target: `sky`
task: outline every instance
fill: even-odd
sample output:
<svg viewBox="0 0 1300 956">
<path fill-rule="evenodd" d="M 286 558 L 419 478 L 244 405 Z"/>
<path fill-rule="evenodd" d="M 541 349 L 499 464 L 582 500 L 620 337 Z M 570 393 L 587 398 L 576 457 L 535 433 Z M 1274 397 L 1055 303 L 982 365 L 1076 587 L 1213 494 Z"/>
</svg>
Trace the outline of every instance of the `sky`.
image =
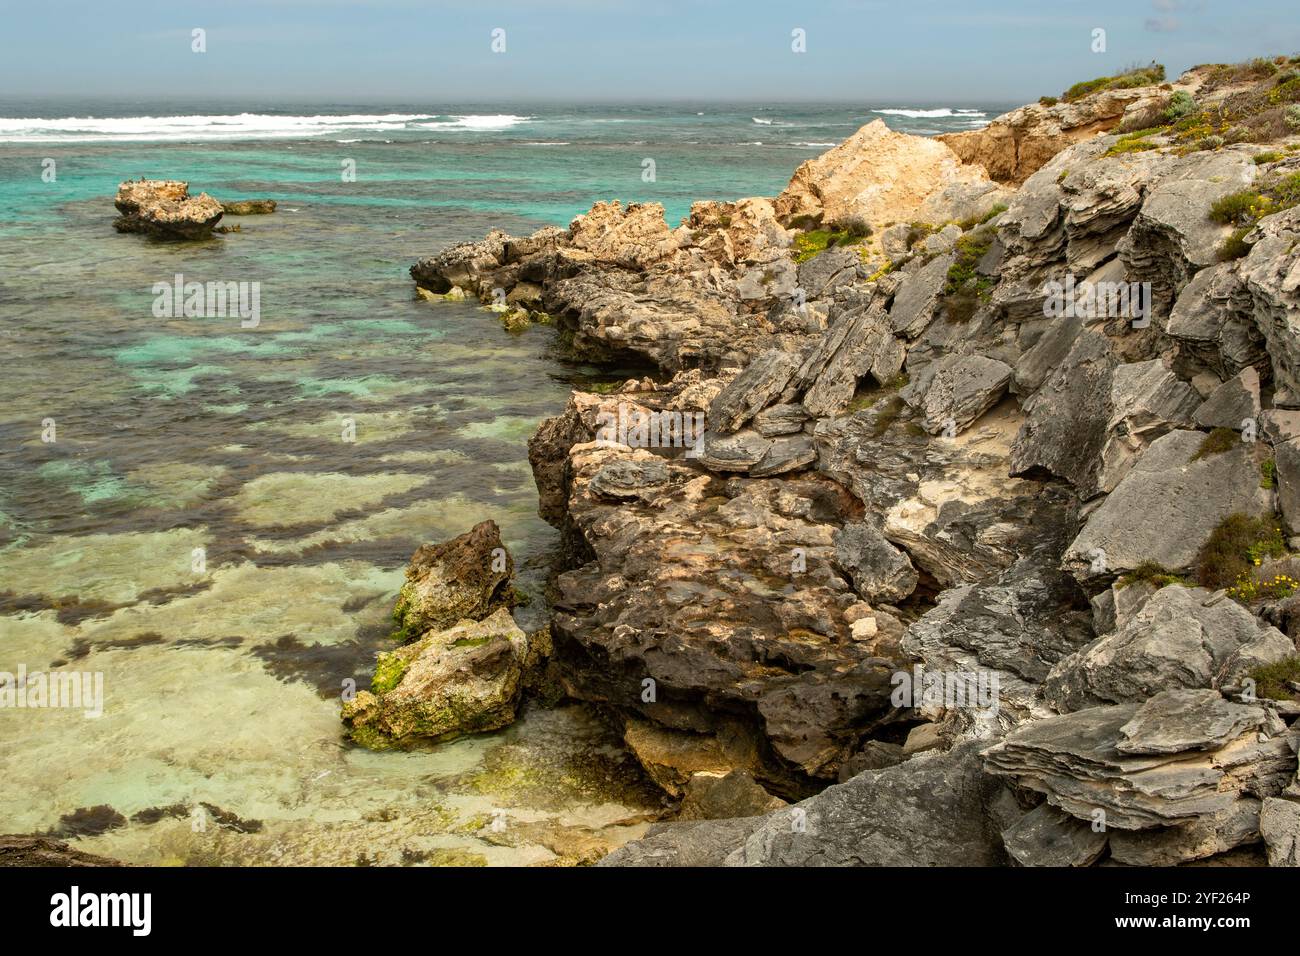
<svg viewBox="0 0 1300 956">
<path fill-rule="evenodd" d="M 1157 60 L 1174 75 L 1195 63 L 1238 61 L 1263 54 L 1300 54 L 1300 17 L 1294 0 L 804 0 L 202 0 L 0 0 L 0 100 L 144 97 L 366 104 L 390 102 L 653 102 L 666 100 L 903 102 L 921 105 L 1024 101 L 1061 93 L 1071 83 Z M 193 52 L 195 29 L 204 31 L 205 53 Z M 1105 30 L 1105 51 L 1093 51 L 1095 30 Z M 794 52 L 796 30 L 803 31 L 805 52 Z"/>
</svg>

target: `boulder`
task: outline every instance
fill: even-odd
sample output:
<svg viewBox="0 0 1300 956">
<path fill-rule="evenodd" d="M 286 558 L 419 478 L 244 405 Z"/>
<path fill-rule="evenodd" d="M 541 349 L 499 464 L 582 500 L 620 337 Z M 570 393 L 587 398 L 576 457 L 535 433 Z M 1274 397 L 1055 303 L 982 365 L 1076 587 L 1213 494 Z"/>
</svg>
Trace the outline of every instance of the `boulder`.
<svg viewBox="0 0 1300 956">
<path fill-rule="evenodd" d="M 1229 428 L 1240 432 L 1249 422 L 1257 425 L 1261 411 L 1259 374 L 1253 367 L 1247 367 L 1236 376 L 1219 386 L 1197 409 L 1194 416 L 1195 424 L 1205 428 Z"/>
<path fill-rule="evenodd" d="M 277 201 L 269 199 L 247 199 L 221 202 L 222 211 L 227 215 L 243 216 L 252 215 L 264 215 L 274 213 L 277 207 Z"/>
<path fill-rule="evenodd" d="M 766 792 L 745 770 L 734 770 L 725 774 L 704 772 L 694 774 L 688 782 L 678 816 L 678 820 L 702 820 L 725 819 L 759 816 L 787 806 L 787 802 Z"/>
<path fill-rule="evenodd" d="M 1294 654 L 1294 644 L 1277 629 L 1261 623 L 1238 603 L 1202 589 L 1172 585 L 1160 589 L 1116 630 L 1056 663 L 1043 686 L 1047 697 L 1060 711 L 1072 711 L 1107 703 L 1143 702 L 1158 692 L 1174 688 L 1239 688 L 1250 670 Z"/>
<path fill-rule="evenodd" d="M 500 608 L 509 608 L 516 601 L 513 586 L 514 562 L 502 543 L 499 529 L 494 521 L 486 520 L 464 534 L 439 544 L 421 546 L 414 554 L 406 570 L 406 579 L 393 612 L 397 638 L 410 643 L 431 629 L 444 629 L 464 619 L 480 620 Z"/>
<path fill-rule="evenodd" d="M 113 223 L 118 232 L 148 234 L 159 238 L 178 239 L 208 239 L 224 213 L 222 205 L 206 193 L 190 196 L 187 182 L 142 179 L 122 182 L 119 186 L 114 204 L 121 215 Z"/>
<path fill-rule="evenodd" d="M 953 355 L 940 360 L 933 369 L 927 369 L 927 375 L 902 390 L 899 395 L 911 405 L 920 409 L 923 415 L 922 426 L 931 435 L 944 434 L 951 438 L 967 428 L 1004 396 L 1012 375 L 1011 367 L 1002 362 L 979 355 Z"/>
<path fill-rule="evenodd" d="M 465 620 L 447 630 L 430 630 L 414 643 L 380 655 L 370 691 L 361 691 L 343 706 L 342 718 L 355 742 L 376 750 L 419 742 L 442 742 L 469 734 L 498 729 L 514 721 L 528 647 L 525 633 L 515 624 L 508 609 L 502 607 L 481 621 Z"/>
</svg>

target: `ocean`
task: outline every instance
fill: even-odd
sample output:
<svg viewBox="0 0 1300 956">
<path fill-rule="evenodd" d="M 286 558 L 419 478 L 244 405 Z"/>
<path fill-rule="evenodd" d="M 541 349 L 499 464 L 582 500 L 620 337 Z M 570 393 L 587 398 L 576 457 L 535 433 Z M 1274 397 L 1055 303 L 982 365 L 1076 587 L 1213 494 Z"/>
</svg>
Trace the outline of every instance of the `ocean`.
<svg viewBox="0 0 1300 956">
<path fill-rule="evenodd" d="M 501 527 L 532 603 L 518 614 L 528 627 L 543 621 L 542 589 L 558 535 L 540 519 L 524 443 L 542 419 L 561 411 L 571 385 L 618 378 L 618 372 L 566 362 L 545 325 L 513 334 L 475 304 L 422 302 L 406 274 L 414 259 L 497 227 L 518 233 L 567 222 L 599 199 L 661 202 L 674 225 L 696 200 L 777 194 L 799 163 L 832 147 L 872 118 L 920 135 L 980 127 L 1007 105 L 686 104 L 594 106 L 384 104 L 273 108 L 263 103 L 0 103 L 0 673 L 99 675 L 103 715 L 72 707 L 0 708 L 0 803 L 8 832 L 48 832 L 76 839 L 79 848 L 139 864 L 527 864 L 579 858 L 588 846 L 612 847 L 639 835 L 662 803 L 608 730 L 580 706 L 528 707 L 512 728 L 418 751 L 376 754 L 347 744 L 337 714 L 345 681 L 367 684 L 410 553 L 492 517 Z M 180 178 L 220 199 L 275 198 L 274 215 L 226 218 L 239 232 L 183 245 L 114 233 L 112 196 L 122 179 Z M 159 308 L 155 285 L 177 281 L 256 283 L 261 309 L 255 328 L 231 314 L 189 316 Z"/>
</svg>

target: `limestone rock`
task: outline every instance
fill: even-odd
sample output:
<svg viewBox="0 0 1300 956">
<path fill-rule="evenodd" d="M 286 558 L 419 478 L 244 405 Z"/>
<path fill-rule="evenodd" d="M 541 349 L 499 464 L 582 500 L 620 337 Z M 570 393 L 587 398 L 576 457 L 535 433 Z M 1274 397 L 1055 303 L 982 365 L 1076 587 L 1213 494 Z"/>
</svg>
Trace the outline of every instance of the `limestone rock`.
<svg viewBox="0 0 1300 956">
<path fill-rule="evenodd" d="M 488 519 L 462 535 L 436 545 L 425 545 L 416 550 L 406 570 L 406 579 L 393 612 L 399 637 L 408 642 L 416 639 L 432 628 L 443 629 L 465 619 L 478 620 L 513 603 L 513 560 L 502 544 L 499 527 Z"/>
<path fill-rule="evenodd" d="M 420 741 L 444 741 L 505 726 L 514 720 L 528 641 L 504 606 L 480 622 L 467 620 L 445 630 L 429 630 L 417 641 L 380 656 L 371 691 L 361 691 L 343 706 L 342 718 L 354 740 L 375 750 Z"/>
<path fill-rule="evenodd" d="M 119 232 L 143 233 L 168 239 L 207 239 L 224 214 L 222 205 L 206 193 L 190 196 L 187 182 L 179 181 L 142 179 L 137 181 L 128 180 L 119 185 L 114 204 L 121 215 L 114 222 L 114 228 Z"/>
</svg>

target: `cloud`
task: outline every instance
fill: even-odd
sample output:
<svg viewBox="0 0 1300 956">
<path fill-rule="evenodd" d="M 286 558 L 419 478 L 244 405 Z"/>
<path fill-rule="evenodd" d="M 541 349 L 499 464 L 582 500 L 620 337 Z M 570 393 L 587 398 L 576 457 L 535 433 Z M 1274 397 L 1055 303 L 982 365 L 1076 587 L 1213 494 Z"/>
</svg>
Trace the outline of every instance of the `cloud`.
<svg viewBox="0 0 1300 956">
<path fill-rule="evenodd" d="M 1179 30 L 1181 23 L 1176 17 L 1161 17 L 1159 18 L 1149 18 L 1145 20 L 1144 27 L 1147 31 L 1157 33 L 1173 33 Z"/>
</svg>

